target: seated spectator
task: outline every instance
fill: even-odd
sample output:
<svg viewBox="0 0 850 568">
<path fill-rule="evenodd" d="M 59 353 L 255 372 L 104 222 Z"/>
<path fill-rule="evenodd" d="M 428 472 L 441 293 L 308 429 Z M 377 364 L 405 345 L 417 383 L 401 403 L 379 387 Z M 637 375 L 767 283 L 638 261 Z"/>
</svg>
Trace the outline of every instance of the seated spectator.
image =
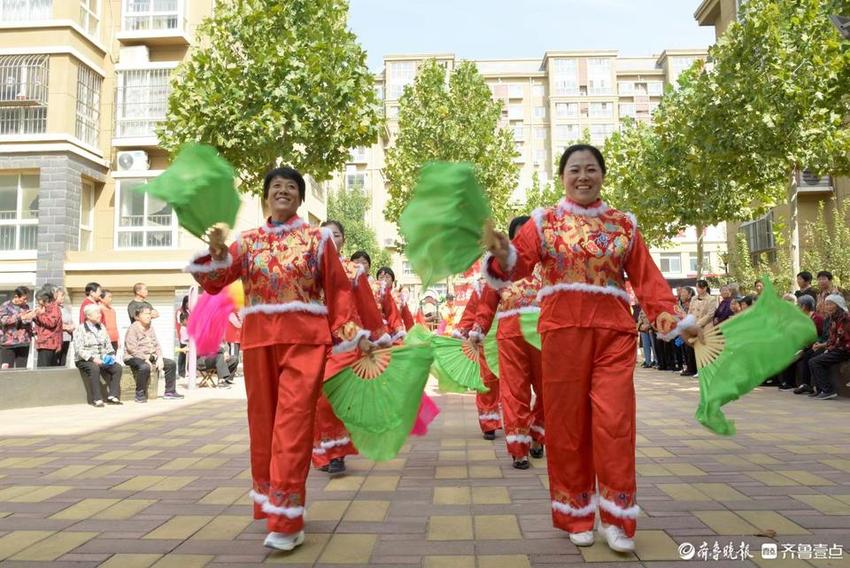
<svg viewBox="0 0 850 568">
<path fill-rule="evenodd" d="M 226 343 L 220 347 L 218 352 L 215 356 L 211 356 L 200 358 L 198 363 L 207 369 L 215 368 L 218 376 L 219 380 L 227 385 L 233 385 L 233 378 L 239 363 L 238 357 L 232 357 L 228 355 L 228 347 Z"/>
<path fill-rule="evenodd" d="M 756 280 L 754 283 L 754 292 L 751 296 L 753 297 L 753 301 L 755 301 L 762 293 L 764 289 L 764 284 L 760 281 L 762 280 Z"/>
<path fill-rule="evenodd" d="M 50 367 L 57 366 L 59 362 L 59 355 L 62 349 L 63 325 L 61 309 L 54 299 L 54 289 L 50 286 L 45 286 L 35 295 L 38 306 L 35 311 L 34 324 L 36 339 L 35 343 L 37 351 L 37 367 Z"/>
<path fill-rule="evenodd" d="M 757 296 L 751 295 L 746 295 L 739 299 L 738 302 L 740 306 L 740 310 L 741 312 L 745 311 L 753 305 L 757 298 Z"/>
<path fill-rule="evenodd" d="M 829 330 L 825 327 L 823 316 L 816 311 L 816 299 L 807 294 L 801 295 L 798 299 L 798 303 L 802 311 L 810 316 L 816 327 L 817 337 L 814 343 L 810 346 L 803 349 L 800 357 L 796 363 L 799 377 L 799 386 L 794 390 L 794 394 L 812 394 L 814 390 L 811 379 L 811 373 L 809 365 L 810 360 L 815 356 L 823 352 L 823 348 L 815 349 L 815 346 L 820 344 L 825 345 L 828 340 Z"/>
<path fill-rule="evenodd" d="M 12 298 L 0 305 L 0 369 L 15 368 L 26 369 L 28 360 L 32 338 L 32 321 L 35 316 L 35 310 L 31 310 L 28 303 L 29 289 L 23 286 L 15 289 Z"/>
<path fill-rule="evenodd" d="M 73 336 L 76 366 L 80 371 L 82 378 L 88 382 L 91 393 L 91 404 L 97 407 L 103 407 L 104 403 L 101 397 L 100 379 L 101 375 L 107 383 L 108 395 L 107 400 L 110 404 L 121 405 L 120 396 L 120 383 L 123 367 L 115 361 L 115 355 L 106 330 L 101 321 L 101 309 L 99 305 L 93 302 L 88 304 L 84 310 L 85 320 L 75 331 Z"/>
<path fill-rule="evenodd" d="M 739 314 L 742 310 L 742 306 L 741 302 L 744 298 L 741 296 L 736 296 L 731 300 L 730 305 L 730 311 L 732 312 L 732 316 Z"/>
<path fill-rule="evenodd" d="M 795 292 L 795 296 L 799 298 L 803 296 L 810 296 L 817 302 L 817 291 L 813 288 L 812 283 L 813 277 L 811 272 L 803 271 L 797 274 L 796 278 L 799 290 Z"/>
<path fill-rule="evenodd" d="M 134 322 L 128 329 L 125 337 L 124 350 L 124 360 L 133 370 L 136 386 L 135 402 L 140 403 L 147 403 L 148 389 L 152 365 L 165 374 L 165 388 L 164 399 L 171 400 L 185 398 L 176 392 L 176 364 L 174 360 L 163 358 L 163 354 L 154 329 L 151 325 L 152 311 L 149 307 L 142 307 L 137 309 Z"/>
<path fill-rule="evenodd" d="M 815 344 L 824 347 L 824 351 L 811 359 L 809 363 L 810 370 L 819 392 L 814 397 L 819 400 L 827 400 L 836 398 L 837 394 L 831 380 L 830 371 L 833 367 L 850 359 L 850 318 L 847 313 L 847 305 L 843 296 L 839 294 L 833 294 L 826 297 L 824 303 L 824 309 L 830 317 L 829 339 L 826 344 Z"/>
<path fill-rule="evenodd" d="M 713 315 L 712 322 L 714 326 L 718 325 L 733 315 L 731 304 L 733 300 L 730 286 L 726 285 L 720 287 L 720 296 L 721 300 L 718 305 Z"/>
<path fill-rule="evenodd" d="M 820 271 L 817 275 L 818 289 L 816 309 L 821 315 L 827 315 L 827 311 L 825 307 L 825 301 L 828 296 L 839 293 L 833 283 L 833 276 L 831 272 L 827 271 Z"/>
<path fill-rule="evenodd" d="M 85 288 L 85 297 L 81 303 L 79 315 L 79 323 L 83 323 L 85 320 L 85 309 L 87 306 L 92 304 L 99 305 L 101 298 L 102 289 L 99 283 L 95 282 L 89 282 Z"/>
<path fill-rule="evenodd" d="M 103 289 L 101 293 L 101 307 L 103 323 L 107 330 L 113 348 L 117 354 L 119 343 L 119 332 L 117 324 L 117 315 L 115 310 L 112 306 L 112 295 L 111 291 L 107 289 Z"/>
<path fill-rule="evenodd" d="M 138 309 L 145 307 L 151 310 L 151 318 L 154 319 L 158 318 L 159 314 L 147 300 L 149 293 L 145 283 L 136 283 L 133 288 L 134 298 L 128 305 L 128 315 L 131 323 L 135 321 L 135 315 Z"/>
</svg>

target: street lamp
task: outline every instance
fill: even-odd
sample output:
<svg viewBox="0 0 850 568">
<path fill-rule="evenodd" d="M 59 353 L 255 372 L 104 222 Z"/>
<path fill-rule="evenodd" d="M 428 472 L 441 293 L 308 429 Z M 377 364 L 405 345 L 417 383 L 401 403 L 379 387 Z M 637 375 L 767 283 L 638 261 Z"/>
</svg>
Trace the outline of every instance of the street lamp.
<svg viewBox="0 0 850 568">
<path fill-rule="evenodd" d="M 834 15 L 829 17 L 833 24 L 844 39 L 850 41 L 850 17 Z"/>
</svg>

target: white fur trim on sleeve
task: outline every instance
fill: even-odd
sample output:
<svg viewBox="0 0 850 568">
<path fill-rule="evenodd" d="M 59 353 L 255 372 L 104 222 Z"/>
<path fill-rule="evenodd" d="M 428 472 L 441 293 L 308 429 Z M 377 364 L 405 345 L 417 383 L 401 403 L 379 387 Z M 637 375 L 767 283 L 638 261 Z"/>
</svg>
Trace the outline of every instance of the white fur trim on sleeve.
<svg viewBox="0 0 850 568">
<path fill-rule="evenodd" d="M 319 315 L 328 315 L 328 310 L 325 305 L 318 303 L 311 303 L 294 301 L 282 304 L 259 304 L 245 307 L 240 310 L 240 315 L 245 316 L 252 314 L 261 313 L 271 315 L 271 314 L 295 312 L 304 312 Z"/>
<path fill-rule="evenodd" d="M 499 320 L 518 315 L 525 313 L 539 313 L 541 309 L 537 306 L 524 306 L 524 307 L 508 310 L 502 311 L 498 311 L 495 316 L 496 319 Z"/>
<path fill-rule="evenodd" d="M 348 341 L 341 342 L 333 346 L 332 352 L 336 354 L 351 351 L 355 349 L 358 346 L 360 339 L 367 338 L 372 334 L 369 330 L 359 330 L 354 338 Z"/>
<path fill-rule="evenodd" d="M 384 333 L 382 336 L 377 339 L 374 343 L 379 346 L 384 347 L 391 345 L 394 341 L 392 337 L 388 333 Z"/>
<path fill-rule="evenodd" d="M 575 215 L 589 217 L 598 217 L 610 210 L 610 207 L 604 202 L 600 202 L 599 206 L 587 208 L 564 198 L 558 206 L 559 210 Z"/>
<path fill-rule="evenodd" d="M 532 440 L 531 436 L 527 435 L 507 435 L 506 438 L 506 443 L 510 444 L 511 443 L 531 444 L 533 440 Z"/>
<path fill-rule="evenodd" d="M 193 256 L 189 264 L 182 270 L 187 273 L 194 274 L 210 273 L 218 270 L 229 269 L 233 262 L 233 258 L 228 251 L 224 260 L 213 260 L 208 250 L 206 251 L 200 251 Z M 198 263 L 199 259 L 210 257 L 210 262 L 206 263 Z"/>
<path fill-rule="evenodd" d="M 614 296 L 626 302 L 630 302 L 630 297 L 627 292 L 619 288 L 612 286 L 604 286 L 576 282 L 572 283 L 561 283 L 542 287 L 538 293 L 536 301 L 541 302 L 546 297 L 559 292 L 582 292 L 609 295 Z"/>
<path fill-rule="evenodd" d="M 590 503 L 584 507 L 578 508 L 573 507 L 567 503 L 561 503 L 563 502 L 553 500 L 551 505 L 553 510 L 560 513 L 576 517 L 584 517 L 595 513 L 598 501 L 596 496 L 594 495 L 591 499 Z"/>
<path fill-rule="evenodd" d="M 402 340 L 406 337 L 406 331 L 404 330 L 400 330 L 393 334 L 393 335 L 391 339 L 392 342 L 396 342 Z"/>
<path fill-rule="evenodd" d="M 697 321 L 695 315 L 690 314 L 677 323 L 676 327 L 667 334 L 659 335 L 659 338 L 665 341 L 671 341 L 681 335 L 682 331 L 686 329 L 693 329 L 698 328 Z"/>
<path fill-rule="evenodd" d="M 321 265 L 325 248 L 328 241 L 330 241 L 332 247 L 335 252 L 336 248 L 331 230 L 326 227 L 322 227 L 320 230 L 320 236 L 321 234 L 320 242 L 318 247 L 317 258 L 320 265 Z"/>
<path fill-rule="evenodd" d="M 626 509 L 622 508 L 614 502 L 599 495 L 599 508 L 618 518 L 625 519 L 636 519 L 640 512 L 640 506 L 634 505 Z"/>
<path fill-rule="evenodd" d="M 491 273 L 489 265 L 493 257 L 492 253 L 487 252 L 482 259 L 482 275 L 489 286 L 497 290 L 505 288 L 511 285 L 511 281 L 499 279 Z M 517 251 L 512 243 L 509 248 L 509 252 L 507 262 L 508 265 L 505 270 L 509 275 L 514 269 L 517 262 Z"/>
<path fill-rule="evenodd" d="M 268 223 L 261 228 L 262 231 L 273 234 L 287 232 L 303 227 L 307 224 L 304 220 L 299 217 L 297 217 L 290 222 L 278 225 Z"/>
</svg>

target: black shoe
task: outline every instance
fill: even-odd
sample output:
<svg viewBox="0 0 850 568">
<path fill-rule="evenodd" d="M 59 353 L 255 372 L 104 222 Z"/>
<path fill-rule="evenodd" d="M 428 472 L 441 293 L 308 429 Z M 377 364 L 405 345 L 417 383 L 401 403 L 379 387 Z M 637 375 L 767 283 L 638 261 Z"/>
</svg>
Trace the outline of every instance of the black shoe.
<svg viewBox="0 0 850 568">
<path fill-rule="evenodd" d="M 783 384 L 779 385 L 779 390 L 784 390 L 782 391 L 795 389 L 795 386 L 787 383 L 781 383 Z"/>
<path fill-rule="evenodd" d="M 836 392 L 829 392 L 822 391 L 822 392 L 815 396 L 814 398 L 817 400 L 828 400 L 836 398 L 838 396 Z"/>
<path fill-rule="evenodd" d="M 527 458 L 514 458 L 513 463 L 513 468 L 523 470 L 529 469 L 530 465 Z"/>
<path fill-rule="evenodd" d="M 489 441 L 495 440 L 496 436 L 495 434 L 495 430 L 490 430 L 492 431 L 488 431 L 484 432 L 483 437 L 486 440 L 491 440 Z"/>
<path fill-rule="evenodd" d="M 339 474 L 345 472 L 346 468 L 343 458 L 336 458 L 332 459 L 328 466 L 327 472 L 331 475 Z"/>
<path fill-rule="evenodd" d="M 807 384 L 803 384 L 796 388 L 793 392 L 795 395 L 806 394 L 812 393 L 813 391 L 811 386 Z"/>
<path fill-rule="evenodd" d="M 544 449 L 543 445 L 539 445 L 541 446 L 531 448 L 530 451 L 530 456 L 535 459 L 540 459 L 544 457 Z"/>
<path fill-rule="evenodd" d="M 107 400 L 107 404 L 114 405 L 123 405 L 123 404 L 118 398 L 114 397 L 108 397 Z"/>
<path fill-rule="evenodd" d="M 819 393 L 816 389 L 813 389 L 808 395 L 808 397 L 813 398 L 817 397 Z"/>
</svg>

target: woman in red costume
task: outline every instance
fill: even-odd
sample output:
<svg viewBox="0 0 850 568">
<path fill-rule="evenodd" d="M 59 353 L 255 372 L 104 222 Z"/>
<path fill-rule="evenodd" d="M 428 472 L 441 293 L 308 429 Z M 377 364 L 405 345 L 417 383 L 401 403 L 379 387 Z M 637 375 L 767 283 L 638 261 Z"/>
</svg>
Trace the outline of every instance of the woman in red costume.
<svg viewBox="0 0 850 568">
<path fill-rule="evenodd" d="M 669 340 L 679 332 L 692 337 L 692 322 L 685 320 L 675 325 L 673 292 L 652 260 L 633 216 L 608 207 L 599 197 L 605 174 L 605 162 L 597 147 L 576 144 L 565 151 L 558 168 L 567 196 L 557 206 L 533 212 L 533 223 L 527 223 L 511 242 L 504 234 L 492 234 L 491 254 L 484 258 L 484 273 L 492 287 L 501 288 L 530 275 L 539 262 L 543 284 L 538 295 L 541 309 L 539 328 L 542 337 L 543 387 L 553 525 L 568 532 L 574 545 L 587 546 L 593 544 L 596 512 L 600 513 L 601 531 L 614 551 L 633 551 L 638 507 L 635 503 L 635 432 L 636 412 L 633 380 L 636 352 L 635 329 L 625 285 L 626 276 L 656 329 Z"/>
<path fill-rule="evenodd" d="M 400 313 L 391 293 L 391 289 L 387 287 L 384 279 L 369 276 L 368 281 L 378 308 L 382 316 L 384 325 L 390 334 L 393 343 L 403 340 L 406 334 L 405 327 Z M 351 257 L 351 261 L 362 267 L 368 277 L 371 269 L 371 257 L 364 251 L 360 250 L 355 252 Z"/>
<path fill-rule="evenodd" d="M 296 214 L 305 197 L 305 182 L 300 172 L 284 166 L 270 171 L 264 179 L 263 194 L 270 216 L 264 226 L 241 233 L 230 246 L 225 247 L 221 230 L 211 231 L 209 251 L 198 254 L 186 269 L 207 292 L 215 294 L 237 279 L 242 279 L 245 296 L 244 320 L 241 337 L 248 406 L 251 466 L 253 482 L 254 518 L 266 518 L 269 532 L 264 545 L 281 550 L 291 550 L 304 542 L 303 521 L 306 497 L 306 483 L 312 451 L 315 412 L 329 345 L 337 353 L 358 348 L 367 352 L 372 349 L 368 331 L 360 329 L 357 321 L 350 282 L 340 262 L 329 230 L 311 227 Z"/>
<path fill-rule="evenodd" d="M 376 274 L 378 281 L 383 283 L 385 294 L 389 295 L 395 305 L 400 320 L 399 325 L 401 329 L 396 329 L 394 337 L 394 341 L 403 339 L 406 334 L 406 331 L 413 327 L 414 323 L 412 314 L 407 306 L 408 298 L 406 291 L 401 291 L 395 288 L 395 275 L 391 268 L 387 267 L 381 267 Z"/>
<path fill-rule="evenodd" d="M 356 455 L 357 451 L 344 424 L 335 415 L 332 406 L 321 391 L 317 403 L 313 443 L 312 458 L 313 466 L 332 475 L 340 474 L 346 470 L 344 458 L 349 455 Z M 376 343 L 388 345 L 391 340 L 384 325 L 369 284 L 367 273 L 362 266 L 340 256 L 340 261 L 352 286 L 355 308 L 364 327 L 370 330 L 370 339 Z M 355 357 L 350 353 L 330 355 L 325 370 L 324 381 L 328 380 L 353 362 Z M 345 241 L 344 226 L 338 221 L 330 220 L 323 223 L 322 227 L 330 231 L 337 251 L 341 251 Z"/>
<path fill-rule="evenodd" d="M 482 354 L 480 361 L 482 383 L 490 390 L 484 393 L 477 393 L 476 400 L 480 427 L 486 440 L 494 440 L 496 431 L 502 427 L 500 404 L 500 386 L 498 378 L 489 368 Z M 484 279 L 478 279 L 474 286 L 468 302 L 457 325 L 451 336 L 461 339 L 470 339 L 474 341 L 483 341 L 483 335 L 479 332 L 474 330 L 478 305 L 485 288 Z"/>
<path fill-rule="evenodd" d="M 539 271 L 535 270 L 532 275 L 497 291 L 487 285 L 478 303 L 473 337 L 480 338 L 488 333 L 494 320 L 498 321 L 497 338 L 498 346 L 500 395 L 508 453 L 512 456 L 514 469 L 529 469 L 528 456 L 543 458 L 544 422 L 542 387 L 542 363 L 541 352 L 524 338 L 520 325 L 520 314 L 528 312 L 539 312 L 537 297 L 540 287 Z M 521 216 L 511 222 L 509 232 L 511 238 L 531 217 Z M 536 397 L 532 407 L 532 386 Z"/>
</svg>

